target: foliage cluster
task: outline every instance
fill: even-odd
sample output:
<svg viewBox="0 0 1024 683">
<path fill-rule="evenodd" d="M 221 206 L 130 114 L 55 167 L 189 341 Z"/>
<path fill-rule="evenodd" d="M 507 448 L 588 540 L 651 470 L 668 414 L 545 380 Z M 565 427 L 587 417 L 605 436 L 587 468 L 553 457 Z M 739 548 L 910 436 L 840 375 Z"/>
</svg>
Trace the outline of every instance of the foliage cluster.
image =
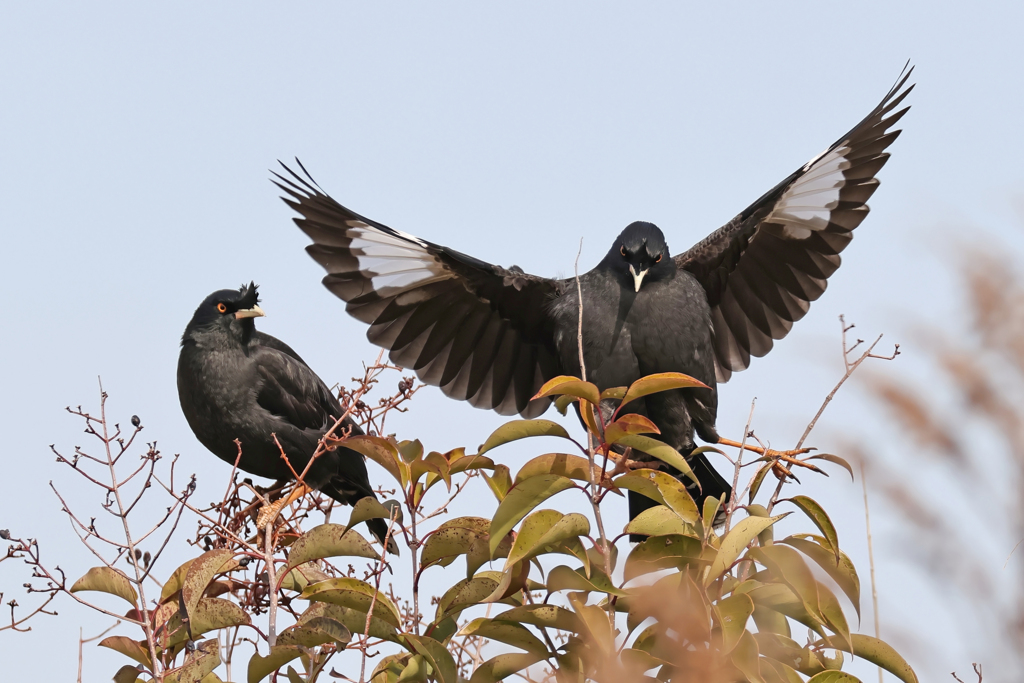
<svg viewBox="0 0 1024 683">
<path fill-rule="evenodd" d="M 371 407 L 363 399 L 387 366 L 371 365 L 354 392 L 341 392 L 348 411 L 370 425 L 369 435 L 325 437 L 320 451 L 343 445 L 362 453 L 392 479 L 394 501 L 361 500 L 344 525 L 330 521 L 337 508 L 320 494 L 284 498 L 285 488 L 261 489 L 234 473 L 223 501 L 204 509 L 194 504 L 195 479 L 175 482 L 175 458 L 161 475 L 161 453 L 150 443 L 138 463 L 127 462 L 142 425 L 126 436 L 106 419 L 104 393 L 98 417 L 75 409 L 101 447 L 98 455 L 81 448 L 58 458 L 103 492 L 102 507 L 124 535 L 120 539 L 65 509 L 84 544 L 102 561 L 73 582 L 26 551 L 33 543 L 12 551 L 32 565 L 37 583 L 30 589 L 51 597 L 61 593 L 117 619 L 135 633 L 106 636 L 98 643 L 130 659 L 113 677 L 117 681 L 214 682 L 235 676 L 241 656 L 248 683 L 268 679 L 311 683 L 332 678 L 379 683 L 418 681 L 489 683 L 513 676 L 529 681 L 749 681 L 759 683 L 842 683 L 858 680 L 842 670 L 847 654 L 874 662 L 907 683 L 918 680 L 906 662 L 886 642 L 851 631 L 840 594 L 860 613 L 860 580 L 824 508 L 807 496 L 780 497 L 796 466 L 820 472 L 814 460 L 851 467 L 836 455 L 795 457 L 764 449 L 755 460 L 734 459 L 736 492 L 731 500 L 707 500 L 699 508 L 682 482 L 658 469 L 661 462 L 693 477 L 682 455 L 653 437 L 659 430 L 647 418 L 629 411 L 635 398 L 694 385 L 697 380 L 674 373 L 651 376 L 625 387 L 604 391 L 578 378 L 559 377 L 546 384 L 537 396 L 555 396 L 561 412 L 574 402 L 587 428 L 583 443 L 550 420 L 514 420 L 497 429 L 475 453 L 429 451 L 418 441 L 382 437 L 385 416 L 414 394 L 413 381 L 403 378 L 398 393 Z M 535 455 L 515 473 L 494 459 L 494 450 L 509 442 L 543 436 L 559 438 L 565 451 Z M 498 504 L 491 516 L 449 516 L 447 508 L 477 476 L 483 478 Z M 194 558 L 168 572 L 159 561 L 185 513 L 198 518 Z M 601 507 L 620 504 L 626 490 L 658 501 L 618 533 L 606 533 Z M 403 558 L 385 557 L 357 530 L 360 521 L 384 518 L 403 548 Z M 162 490 L 172 500 L 146 532 L 134 535 L 130 523 L 150 489 Z M 459 576 L 441 595 L 421 596 L 421 578 L 456 568 Z M 805 516 L 810 531 L 775 539 L 774 524 L 793 512 Z M 396 561 L 410 562 L 412 583 L 400 589 L 383 583 Z M 549 499 L 583 495 L 591 514 L 559 512 Z M 359 667 L 338 671 L 331 663 L 341 652 L 357 650 Z M 107 593 L 128 604 L 124 614 L 101 599 L 93 603 L 93 593 Z M 756 502 L 769 473 L 779 483 L 763 503 Z M 594 407 L 609 400 L 617 405 L 609 420 Z M 657 463 L 632 460 L 634 449 L 657 459 Z M 630 547 L 629 534 L 647 538 Z"/>
</svg>

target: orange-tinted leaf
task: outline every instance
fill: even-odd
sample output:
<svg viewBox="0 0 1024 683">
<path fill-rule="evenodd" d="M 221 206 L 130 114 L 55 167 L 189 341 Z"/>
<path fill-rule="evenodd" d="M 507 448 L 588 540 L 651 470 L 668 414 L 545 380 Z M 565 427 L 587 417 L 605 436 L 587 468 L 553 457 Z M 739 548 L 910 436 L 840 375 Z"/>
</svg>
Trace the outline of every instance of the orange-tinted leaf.
<svg viewBox="0 0 1024 683">
<path fill-rule="evenodd" d="M 542 436 L 550 436 L 570 439 L 569 435 L 562 426 L 549 420 L 539 419 L 535 420 L 515 420 L 504 424 L 493 432 L 479 450 L 480 455 L 496 447 L 519 439 Z"/>
<path fill-rule="evenodd" d="M 546 382 L 531 400 L 552 396 L 568 395 L 586 400 L 592 403 L 598 403 L 600 399 L 600 393 L 596 385 L 570 376 L 558 376 Z"/>
<path fill-rule="evenodd" d="M 638 398 L 654 393 L 683 388 L 709 388 L 705 384 L 694 378 L 684 374 L 675 372 L 667 372 L 650 375 L 639 379 L 630 386 L 622 400 L 619 408 Z"/>
</svg>

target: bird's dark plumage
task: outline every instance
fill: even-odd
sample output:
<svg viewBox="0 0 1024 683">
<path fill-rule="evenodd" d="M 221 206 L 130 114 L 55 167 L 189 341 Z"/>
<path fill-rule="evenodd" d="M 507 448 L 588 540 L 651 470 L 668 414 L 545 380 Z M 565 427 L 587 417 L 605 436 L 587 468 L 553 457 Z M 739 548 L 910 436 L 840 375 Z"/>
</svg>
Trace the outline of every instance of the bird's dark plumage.
<svg viewBox="0 0 1024 683">
<path fill-rule="evenodd" d="M 188 423 L 201 443 L 218 457 L 233 464 L 238 456 L 237 438 L 241 443 L 240 470 L 279 481 L 294 478 L 274 439 L 275 434 L 295 471 L 302 473 L 316 449 L 319 440 L 344 412 L 338 401 L 323 382 L 287 344 L 255 329 L 254 318 L 262 316 L 255 284 L 236 290 L 222 290 L 209 295 L 200 305 L 185 330 L 178 364 L 177 379 L 180 403 Z M 361 498 L 373 495 L 362 455 L 341 446 L 318 457 L 304 478 L 305 483 L 344 504 L 353 505 Z M 383 543 L 388 527 L 381 519 L 369 520 L 370 531 Z M 356 435 L 363 432 L 350 418 L 343 425 Z M 389 550 L 398 551 L 393 538 Z"/>
<path fill-rule="evenodd" d="M 749 366 L 751 356 L 764 356 L 822 293 L 855 229 L 868 213 L 867 201 L 879 184 L 875 176 L 890 156 L 885 150 L 901 132 L 889 130 L 910 107 L 893 112 L 914 87 L 906 87 L 911 68 L 866 118 L 821 154 L 805 164 L 721 228 L 690 249 L 672 257 L 660 228 L 640 221 L 625 228 L 598 266 L 582 276 L 584 356 L 588 378 L 601 389 L 626 385 L 645 375 L 669 371 L 682 372 L 703 381 L 710 389 L 686 389 L 651 395 L 634 404 L 660 427 L 660 438 L 686 455 L 694 448 L 694 433 L 714 444 L 718 382 Z M 369 325 L 368 339 L 389 350 L 392 361 L 415 370 L 423 382 L 439 386 L 446 395 L 504 414 L 539 415 L 549 406 L 549 399 L 529 400 L 548 379 L 561 374 L 580 375 L 577 335 L 578 297 L 575 281 L 547 279 L 496 266 L 372 221 L 335 202 L 311 180 L 286 168 L 275 182 L 287 193 L 286 202 L 300 214 L 295 223 L 314 241 L 306 250 L 328 271 L 323 284 L 347 303 L 347 311 Z M 730 487 L 700 454 L 689 459 L 701 482 L 703 497 L 729 493 Z M 647 502 L 631 498 L 631 518 Z"/>
</svg>

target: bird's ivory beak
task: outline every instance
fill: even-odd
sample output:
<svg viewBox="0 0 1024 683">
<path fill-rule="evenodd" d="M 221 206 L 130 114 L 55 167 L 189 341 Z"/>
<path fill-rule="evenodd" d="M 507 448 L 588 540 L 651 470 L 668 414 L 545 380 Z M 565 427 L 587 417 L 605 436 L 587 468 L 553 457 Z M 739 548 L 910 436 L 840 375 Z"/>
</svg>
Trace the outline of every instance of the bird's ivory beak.
<svg viewBox="0 0 1024 683">
<path fill-rule="evenodd" d="M 235 318 L 239 319 L 261 317 L 265 316 L 264 311 L 257 305 L 249 309 L 239 310 L 235 312 Z"/>
<path fill-rule="evenodd" d="M 646 269 L 638 273 L 634 269 L 633 265 L 630 263 L 629 268 L 630 272 L 633 277 L 635 286 L 635 292 L 638 292 L 641 286 L 642 281 L 648 270 Z"/>
</svg>

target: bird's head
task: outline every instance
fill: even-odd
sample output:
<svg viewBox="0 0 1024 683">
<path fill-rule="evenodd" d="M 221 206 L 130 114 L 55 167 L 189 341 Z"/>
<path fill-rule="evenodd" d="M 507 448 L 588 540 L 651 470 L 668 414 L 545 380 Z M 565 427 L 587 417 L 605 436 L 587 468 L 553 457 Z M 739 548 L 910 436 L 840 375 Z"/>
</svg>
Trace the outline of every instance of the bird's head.
<svg viewBox="0 0 1024 683">
<path fill-rule="evenodd" d="M 242 337 L 250 335 L 254 327 L 254 318 L 266 315 L 258 304 L 259 297 L 256 285 L 251 281 L 248 287 L 244 285 L 237 290 L 220 290 L 211 294 L 200 304 L 186 328 L 184 337 L 188 338 L 194 332 L 208 329 L 221 328 L 239 333 Z"/>
<path fill-rule="evenodd" d="M 675 269 L 662 231 L 655 225 L 649 222 L 637 221 L 626 227 L 615 241 L 604 260 L 604 264 L 621 275 L 626 284 L 638 292 L 643 282 L 656 280 L 672 273 Z"/>
</svg>

